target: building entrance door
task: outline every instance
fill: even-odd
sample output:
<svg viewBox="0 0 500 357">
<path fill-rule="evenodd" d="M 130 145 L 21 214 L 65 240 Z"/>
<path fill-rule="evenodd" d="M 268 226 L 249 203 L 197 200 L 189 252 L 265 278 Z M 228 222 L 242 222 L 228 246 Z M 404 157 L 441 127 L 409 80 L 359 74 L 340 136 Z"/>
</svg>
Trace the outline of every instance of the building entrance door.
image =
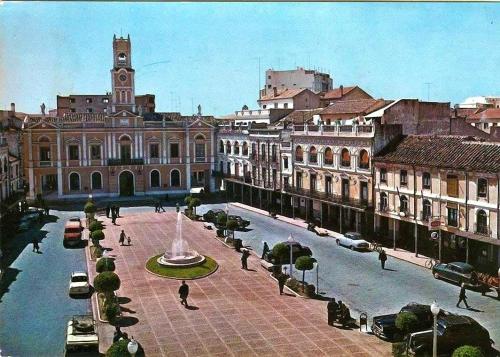
<svg viewBox="0 0 500 357">
<path fill-rule="evenodd" d="M 134 194 L 134 178 L 133 174 L 129 171 L 124 171 L 119 175 L 120 196 L 133 196 Z"/>
</svg>

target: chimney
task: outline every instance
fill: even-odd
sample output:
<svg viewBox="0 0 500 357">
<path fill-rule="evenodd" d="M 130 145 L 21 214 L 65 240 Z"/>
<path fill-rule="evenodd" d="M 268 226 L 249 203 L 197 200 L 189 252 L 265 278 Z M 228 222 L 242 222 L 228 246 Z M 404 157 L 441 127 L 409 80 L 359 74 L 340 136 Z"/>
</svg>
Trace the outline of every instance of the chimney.
<svg viewBox="0 0 500 357">
<path fill-rule="evenodd" d="M 343 97 L 343 89 L 344 89 L 342 84 L 341 86 L 340 84 L 340 96 Z"/>
<path fill-rule="evenodd" d="M 276 97 L 277 95 L 277 87 L 273 87 L 273 96 Z"/>
<path fill-rule="evenodd" d="M 12 113 L 12 115 L 15 115 L 15 103 L 10 103 L 11 110 L 10 110 Z"/>
</svg>

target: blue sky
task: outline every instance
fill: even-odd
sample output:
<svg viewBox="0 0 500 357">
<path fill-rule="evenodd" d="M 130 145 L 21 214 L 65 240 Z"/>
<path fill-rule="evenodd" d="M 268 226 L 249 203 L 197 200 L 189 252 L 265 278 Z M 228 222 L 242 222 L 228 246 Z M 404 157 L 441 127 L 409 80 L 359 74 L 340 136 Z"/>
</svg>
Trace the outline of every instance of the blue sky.
<svg viewBox="0 0 500 357">
<path fill-rule="evenodd" d="M 179 110 L 189 115 L 199 102 L 205 114 L 226 114 L 239 109 L 245 104 L 255 108 L 258 95 L 259 75 L 263 83 L 265 68 L 288 69 L 298 66 L 319 68 L 330 71 L 336 85 L 359 85 L 376 97 L 390 99 L 405 97 L 427 99 L 427 86 L 430 82 L 430 100 L 458 102 L 471 95 L 500 95 L 498 70 L 500 61 L 500 4 L 475 4 L 345 3 L 158 3 L 0 3 L 0 108 L 5 109 L 13 100 L 19 111 L 38 112 L 40 103 L 44 101 L 49 108 L 55 107 L 56 95 L 102 93 L 110 90 L 110 69 L 112 65 L 112 34 L 131 35 L 133 50 L 132 59 L 136 74 L 136 94 L 156 93 L 157 111 Z M 257 72 L 259 56 L 261 60 L 261 73 Z"/>
</svg>

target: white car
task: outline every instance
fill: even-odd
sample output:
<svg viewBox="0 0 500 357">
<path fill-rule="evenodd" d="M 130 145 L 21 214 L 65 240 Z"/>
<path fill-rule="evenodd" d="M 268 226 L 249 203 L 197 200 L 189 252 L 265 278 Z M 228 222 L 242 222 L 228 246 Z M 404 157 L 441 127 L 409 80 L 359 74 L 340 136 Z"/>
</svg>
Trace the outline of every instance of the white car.
<svg viewBox="0 0 500 357">
<path fill-rule="evenodd" d="M 88 349 L 93 349 L 98 350 L 99 346 L 99 340 L 95 324 L 95 321 L 91 315 L 75 315 L 72 319 L 68 321 L 66 337 L 66 351 L 78 350 L 83 348 Z"/>
<path fill-rule="evenodd" d="M 348 247 L 352 250 L 368 250 L 369 246 L 369 243 L 361 238 L 361 234 L 360 233 L 352 232 L 347 232 L 349 233 L 345 233 L 342 237 L 336 239 L 337 245 L 341 245 L 347 247 Z"/>
<path fill-rule="evenodd" d="M 90 287 L 88 275 L 86 272 L 73 272 L 71 276 L 69 287 L 69 294 L 71 295 L 84 294 L 88 294 L 90 291 Z"/>
</svg>

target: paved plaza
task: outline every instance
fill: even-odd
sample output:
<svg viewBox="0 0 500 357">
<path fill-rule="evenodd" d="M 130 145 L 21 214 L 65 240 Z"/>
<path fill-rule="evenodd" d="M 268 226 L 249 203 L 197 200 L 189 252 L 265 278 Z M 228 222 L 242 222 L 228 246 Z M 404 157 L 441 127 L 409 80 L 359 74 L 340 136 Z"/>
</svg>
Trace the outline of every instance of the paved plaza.
<svg viewBox="0 0 500 357">
<path fill-rule="evenodd" d="M 326 302 L 287 295 L 280 296 L 276 282 L 259 266 L 258 257 L 252 256 L 249 261 L 250 271 L 241 270 L 240 255 L 214 238 L 216 232 L 204 229 L 202 223 L 183 219 L 184 238 L 189 241 L 190 247 L 217 260 L 221 267 L 209 277 L 188 282 L 190 289 L 188 301 L 194 308 L 186 309 L 180 303 L 177 292 L 181 281 L 160 278 L 149 273 L 144 269 L 147 259 L 168 249 L 175 235 L 176 213 L 172 210 L 162 213 L 154 213 L 152 208 L 151 212 L 124 210 L 115 227 L 106 217 L 99 217 L 106 223 L 104 246 L 112 249 L 110 254 L 116 257 L 116 271 L 123 282 L 118 293 L 128 303 L 122 304 L 131 326 L 124 329 L 143 345 L 147 356 L 314 356 L 390 356 L 390 344 L 380 341 L 376 337 L 353 330 L 345 330 L 328 326 L 326 320 Z M 132 246 L 120 246 L 117 241 L 122 228 L 132 239 Z M 95 272 L 93 263 L 88 267 L 91 274 Z"/>
</svg>

